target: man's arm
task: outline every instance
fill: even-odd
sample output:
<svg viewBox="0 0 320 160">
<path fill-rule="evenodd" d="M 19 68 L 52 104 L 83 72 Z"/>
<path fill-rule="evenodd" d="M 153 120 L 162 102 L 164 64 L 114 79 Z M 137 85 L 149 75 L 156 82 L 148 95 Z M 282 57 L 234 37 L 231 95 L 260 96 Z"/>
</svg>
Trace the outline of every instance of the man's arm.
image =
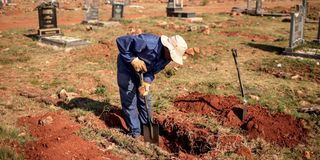
<svg viewBox="0 0 320 160">
<path fill-rule="evenodd" d="M 118 50 L 119 48 L 120 55 L 126 62 L 131 63 L 133 59 L 137 57 L 137 53 L 141 52 L 146 46 L 146 42 L 145 41 L 141 39 L 136 36 L 124 36 L 117 38 L 116 43 L 117 41 Z"/>
</svg>

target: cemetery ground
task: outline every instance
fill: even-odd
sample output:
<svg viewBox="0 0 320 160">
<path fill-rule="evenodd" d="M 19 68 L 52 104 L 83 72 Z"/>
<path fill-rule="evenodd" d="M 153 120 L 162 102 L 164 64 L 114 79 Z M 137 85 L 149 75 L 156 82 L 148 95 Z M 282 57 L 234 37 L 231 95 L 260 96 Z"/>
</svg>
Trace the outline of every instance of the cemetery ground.
<svg viewBox="0 0 320 160">
<path fill-rule="evenodd" d="M 66 36 L 73 36 L 89 40 L 91 45 L 72 49 L 62 49 L 41 45 L 28 35 L 34 32 L 20 26 L 1 29 L 0 52 L 0 159 L 163 159 L 193 159 L 197 158 L 208 159 L 214 158 L 226 159 L 317 159 L 320 155 L 320 115 L 297 112 L 301 108 L 320 104 L 320 60 L 284 56 L 280 54 L 288 44 L 290 22 L 282 22 L 282 18 L 247 16 L 232 16 L 228 13 L 219 13 L 229 11 L 235 3 L 220 4 L 227 9 L 212 13 L 208 13 L 216 4 L 204 6 L 207 10 L 202 13 L 203 23 L 190 23 L 180 19 L 164 17 L 159 8 L 155 11 L 151 4 L 146 4 L 152 8 L 143 10 L 145 16 L 141 16 L 141 11 L 133 9 L 128 11 L 133 17 L 125 18 L 117 28 L 107 28 L 93 27 L 92 29 L 80 24 L 71 24 L 67 20 L 59 25 Z M 179 34 L 185 38 L 191 50 L 187 56 L 183 66 L 178 66 L 172 63 L 157 75 L 152 87 L 154 118 L 160 125 L 160 147 L 144 143 L 142 139 L 134 139 L 124 134 L 127 129 L 121 117 L 119 93 L 116 81 L 116 58 L 118 54 L 115 39 L 121 35 L 140 33 L 147 33 L 172 35 Z M 243 82 L 248 100 L 248 115 L 242 123 L 239 119 L 234 106 L 243 106 L 234 63 L 230 48 L 237 48 Z M 318 24 L 308 23 L 305 26 L 305 39 L 311 41 L 315 38 Z M 189 25 L 208 26 L 211 32 L 188 31 Z M 289 10 L 287 3 L 283 2 L 282 7 Z M 66 10 L 70 19 L 74 13 Z M 84 17 L 81 12 L 76 11 L 79 17 Z M 38 24 L 36 20 L 29 27 Z"/>
</svg>

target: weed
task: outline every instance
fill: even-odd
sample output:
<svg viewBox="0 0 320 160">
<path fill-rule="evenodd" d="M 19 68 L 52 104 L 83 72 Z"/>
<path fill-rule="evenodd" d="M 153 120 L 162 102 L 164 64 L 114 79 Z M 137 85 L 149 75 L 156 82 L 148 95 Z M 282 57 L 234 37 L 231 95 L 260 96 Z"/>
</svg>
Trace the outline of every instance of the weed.
<svg viewBox="0 0 320 160">
<path fill-rule="evenodd" d="M 97 87 L 95 91 L 95 94 L 98 95 L 106 95 L 107 91 L 107 90 L 104 85 L 101 85 Z"/>
<path fill-rule="evenodd" d="M 103 129 L 103 130 L 92 128 L 91 128 L 86 127 L 81 129 L 79 134 L 85 138 L 88 139 L 92 140 L 99 141 L 99 139 L 106 139 L 109 141 L 114 143 L 120 147 L 120 148 L 125 149 L 134 154 L 141 154 L 148 158 L 149 159 L 157 158 L 158 159 L 167 159 L 169 158 L 169 154 L 157 146 L 153 145 L 148 145 L 148 148 L 145 143 L 141 143 L 136 140 L 125 135 L 124 135 L 118 131 L 113 129 Z"/>
<path fill-rule="evenodd" d="M 18 155 L 11 149 L 7 147 L 0 147 L 0 159 L 3 160 L 23 160 L 23 157 L 22 157 Z"/>
<path fill-rule="evenodd" d="M 27 141 L 31 141 L 32 139 L 32 137 L 31 136 L 27 134 L 23 135 L 19 135 L 19 130 L 14 128 L 11 129 L 2 127 L 0 125 L 0 141 L 6 140 L 10 140 L 20 142 L 18 143 L 23 144 L 27 142 Z"/>
</svg>

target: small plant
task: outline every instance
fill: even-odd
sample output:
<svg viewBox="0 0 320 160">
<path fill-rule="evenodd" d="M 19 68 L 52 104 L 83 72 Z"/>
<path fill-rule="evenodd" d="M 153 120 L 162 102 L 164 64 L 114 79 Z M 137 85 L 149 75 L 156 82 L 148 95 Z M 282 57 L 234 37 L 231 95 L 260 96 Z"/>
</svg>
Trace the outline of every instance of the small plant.
<svg viewBox="0 0 320 160">
<path fill-rule="evenodd" d="M 95 94 L 100 95 L 106 95 L 107 90 L 104 85 L 101 85 L 97 87 L 95 91 Z"/>
<path fill-rule="evenodd" d="M 23 160 L 23 158 L 15 153 L 13 150 L 6 147 L 0 147 L 0 159 L 3 160 Z"/>
</svg>

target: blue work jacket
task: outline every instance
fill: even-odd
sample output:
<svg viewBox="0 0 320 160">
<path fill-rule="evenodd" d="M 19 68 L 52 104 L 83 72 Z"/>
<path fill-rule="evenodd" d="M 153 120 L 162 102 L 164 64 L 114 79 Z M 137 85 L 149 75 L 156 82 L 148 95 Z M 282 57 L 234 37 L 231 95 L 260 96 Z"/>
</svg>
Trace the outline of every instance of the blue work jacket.
<svg viewBox="0 0 320 160">
<path fill-rule="evenodd" d="M 147 68 L 147 72 L 144 75 L 144 81 L 148 83 L 150 83 L 154 80 L 155 76 L 154 75 L 164 69 L 165 67 L 170 61 L 166 60 L 164 54 L 162 54 L 163 50 L 163 46 L 161 42 L 160 37 L 155 35 L 149 34 L 142 34 L 135 36 L 131 35 L 125 36 L 120 37 L 116 40 L 119 51 L 119 55 L 121 59 L 130 65 L 126 65 L 135 71 L 131 65 L 130 63 L 136 57 L 137 57 L 145 62 Z"/>
</svg>

